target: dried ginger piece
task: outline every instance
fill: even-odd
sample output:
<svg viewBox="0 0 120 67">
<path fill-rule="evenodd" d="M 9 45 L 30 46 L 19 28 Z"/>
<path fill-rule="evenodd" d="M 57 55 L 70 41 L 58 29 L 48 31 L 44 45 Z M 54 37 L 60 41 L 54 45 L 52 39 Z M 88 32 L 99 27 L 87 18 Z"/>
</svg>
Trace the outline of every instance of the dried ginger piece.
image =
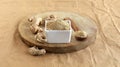
<svg viewBox="0 0 120 67">
<path fill-rule="evenodd" d="M 35 39 L 39 42 L 42 43 L 46 43 L 46 37 L 44 33 L 43 32 L 39 32 L 35 35 Z"/>
<path fill-rule="evenodd" d="M 81 41 L 85 40 L 88 36 L 87 32 L 83 31 L 76 31 L 75 34 L 75 38 L 80 41 Z"/>
<path fill-rule="evenodd" d="M 45 25 L 45 21 L 48 20 L 56 20 L 56 16 L 52 15 L 49 16 L 45 17 L 44 17 L 42 21 L 40 23 L 41 25 Z"/>
<path fill-rule="evenodd" d="M 34 56 L 38 56 L 46 54 L 46 50 L 44 49 L 39 49 L 38 47 L 34 46 L 30 48 L 29 48 L 28 52 L 32 55 Z"/>
</svg>

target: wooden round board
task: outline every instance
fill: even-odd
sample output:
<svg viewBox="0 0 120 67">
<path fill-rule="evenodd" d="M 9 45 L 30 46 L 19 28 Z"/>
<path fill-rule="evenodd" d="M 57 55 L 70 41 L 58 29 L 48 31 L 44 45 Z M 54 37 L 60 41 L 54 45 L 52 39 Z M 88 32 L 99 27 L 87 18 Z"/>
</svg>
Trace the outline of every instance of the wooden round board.
<svg viewBox="0 0 120 67">
<path fill-rule="evenodd" d="M 46 49 L 47 52 L 58 53 L 64 53 L 76 51 L 84 48 L 91 44 L 93 44 L 96 38 L 97 27 L 96 26 L 94 23 L 94 21 L 93 21 L 87 17 L 84 17 L 80 15 L 74 13 L 64 12 L 47 12 L 43 13 L 35 15 L 33 16 L 40 17 L 45 17 L 51 15 L 53 15 L 64 18 L 65 17 L 73 18 L 71 19 L 74 20 L 74 21 L 78 26 L 80 29 L 88 33 L 88 38 L 86 40 L 82 41 L 77 41 L 74 36 L 74 32 L 72 33 L 71 42 L 69 43 L 62 44 L 64 43 L 58 44 L 44 43 L 44 44 L 37 42 L 34 36 L 35 35 L 31 33 L 33 32 L 31 32 L 29 26 L 30 28 L 30 22 L 28 20 L 29 17 L 24 18 L 19 24 L 18 29 L 20 35 L 22 40 L 28 45 L 31 46 L 38 46 L 40 48 Z"/>
</svg>

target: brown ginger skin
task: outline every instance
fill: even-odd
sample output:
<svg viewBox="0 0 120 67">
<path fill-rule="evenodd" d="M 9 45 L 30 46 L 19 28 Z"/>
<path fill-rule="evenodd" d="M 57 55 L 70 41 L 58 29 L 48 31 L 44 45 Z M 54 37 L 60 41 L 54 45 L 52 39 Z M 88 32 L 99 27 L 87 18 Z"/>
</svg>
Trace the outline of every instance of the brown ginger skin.
<svg viewBox="0 0 120 67">
<path fill-rule="evenodd" d="M 79 31 L 80 30 L 72 19 L 68 17 L 64 18 L 64 20 L 70 20 L 71 22 L 71 27 L 72 27 L 74 31 Z"/>
<path fill-rule="evenodd" d="M 32 22 L 34 17 L 31 17 L 27 19 L 29 20 L 27 21 Z"/>
<path fill-rule="evenodd" d="M 48 16 L 44 18 L 43 19 L 40 23 L 40 25 L 45 25 L 45 21 L 48 20 L 56 19 L 57 18 L 53 15 L 49 15 L 51 16 Z"/>
<path fill-rule="evenodd" d="M 84 31 L 77 31 L 76 33 L 75 31 L 75 36 L 76 40 L 81 41 L 86 40 L 88 36 L 86 32 Z"/>
<path fill-rule="evenodd" d="M 36 24 L 32 24 L 30 27 L 31 32 L 34 34 L 36 34 L 37 33 L 39 28 Z"/>
<path fill-rule="evenodd" d="M 70 20 L 71 22 L 71 26 L 73 29 L 75 33 L 75 36 L 76 40 L 81 41 L 85 40 L 85 38 L 86 40 L 88 36 L 86 32 L 84 31 L 80 31 L 80 30 L 73 20 L 71 18 L 67 17 L 63 19 L 66 20 Z"/>
<path fill-rule="evenodd" d="M 29 53 L 30 54 L 34 56 L 38 56 L 46 54 L 46 50 L 44 49 L 39 49 L 38 47 L 34 46 L 32 47 L 30 47 L 28 51 Z"/>
<path fill-rule="evenodd" d="M 46 43 L 46 37 L 44 33 L 43 32 L 39 32 L 35 35 L 35 39 L 39 42 L 42 43 Z"/>
</svg>

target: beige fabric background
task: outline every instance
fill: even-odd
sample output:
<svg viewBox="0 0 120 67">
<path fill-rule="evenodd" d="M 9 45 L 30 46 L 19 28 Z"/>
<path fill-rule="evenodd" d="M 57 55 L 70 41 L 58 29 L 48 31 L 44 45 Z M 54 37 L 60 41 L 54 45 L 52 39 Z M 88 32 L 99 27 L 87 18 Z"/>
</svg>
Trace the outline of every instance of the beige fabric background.
<svg viewBox="0 0 120 67">
<path fill-rule="evenodd" d="M 120 67 L 120 0 L 0 0 L 0 67 Z M 28 15 L 42 12 L 46 12 L 44 11 L 64 11 L 77 12 L 75 13 L 86 15 L 87 15 L 97 22 L 95 22 L 98 28 L 97 38 L 96 42 L 85 49 L 77 52 L 64 54 L 48 54 L 44 56 L 40 56 L 36 57 L 29 55 L 27 52 L 28 47 L 22 42 L 19 40 L 14 38 L 14 34 L 18 24 L 19 20 Z"/>
</svg>

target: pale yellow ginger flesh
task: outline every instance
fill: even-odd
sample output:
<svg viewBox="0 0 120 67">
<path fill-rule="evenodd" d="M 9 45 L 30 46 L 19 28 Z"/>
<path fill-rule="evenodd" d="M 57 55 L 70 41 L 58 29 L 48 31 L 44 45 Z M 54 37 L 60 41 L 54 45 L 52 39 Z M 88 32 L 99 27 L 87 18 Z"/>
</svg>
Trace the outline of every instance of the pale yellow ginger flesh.
<svg viewBox="0 0 120 67">
<path fill-rule="evenodd" d="M 55 21 L 51 21 L 47 23 L 47 29 L 50 30 L 70 30 L 70 25 L 67 21 L 63 20 L 57 20 Z"/>
</svg>

